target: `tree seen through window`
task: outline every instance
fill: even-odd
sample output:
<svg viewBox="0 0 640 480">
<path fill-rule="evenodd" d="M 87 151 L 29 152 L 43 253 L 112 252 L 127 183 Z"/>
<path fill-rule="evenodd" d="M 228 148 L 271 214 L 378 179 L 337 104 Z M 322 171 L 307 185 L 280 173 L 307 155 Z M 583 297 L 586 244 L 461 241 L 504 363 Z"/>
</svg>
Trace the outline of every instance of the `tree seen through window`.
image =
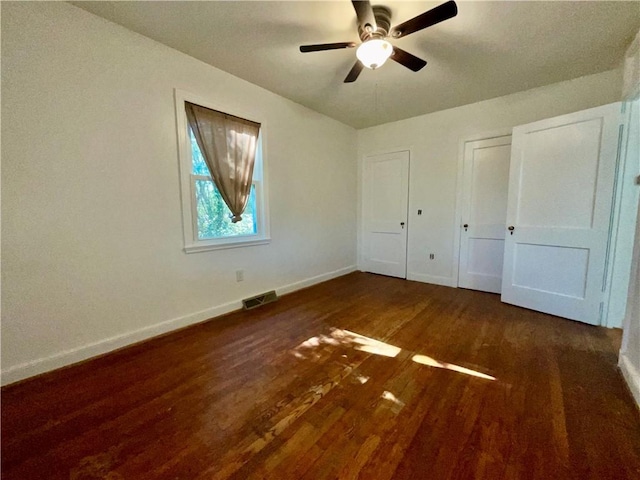
<svg viewBox="0 0 640 480">
<path fill-rule="evenodd" d="M 256 213 L 256 198 L 255 185 L 252 185 L 251 191 L 247 205 L 240 222 L 235 223 L 231 222 L 232 215 L 215 185 L 211 179 L 209 171 L 191 129 L 189 130 L 191 145 L 193 186 L 195 190 L 197 221 L 197 234 L 199 240 L 246 235 L 253 235 L 257 234 Z"/>
</svg>

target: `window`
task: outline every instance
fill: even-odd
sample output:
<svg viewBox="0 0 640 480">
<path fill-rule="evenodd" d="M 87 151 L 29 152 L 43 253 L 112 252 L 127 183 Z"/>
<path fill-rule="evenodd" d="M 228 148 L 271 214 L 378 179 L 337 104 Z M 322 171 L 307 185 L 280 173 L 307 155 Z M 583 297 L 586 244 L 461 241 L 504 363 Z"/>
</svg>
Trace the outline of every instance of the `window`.
<svg viewBox="0 0 640 480">
<path fill-rule="evenodd" d="M 233 223 L 231 213 L 211 177 L 209 170 L 193 133 L 187 121 L 184 104 L 185 101 L 244 118 L 248 117 L 212 105 L 187 93 L 176 90 L 176 102 L 181 180 L 183 221 L 185 248 L 186 253 L 269 243 L 264 184 L 264 153 L 263 145 L 265 128 L 263 121 L 257 144 L 250 196 L 241 221 Z"/>
</svg>

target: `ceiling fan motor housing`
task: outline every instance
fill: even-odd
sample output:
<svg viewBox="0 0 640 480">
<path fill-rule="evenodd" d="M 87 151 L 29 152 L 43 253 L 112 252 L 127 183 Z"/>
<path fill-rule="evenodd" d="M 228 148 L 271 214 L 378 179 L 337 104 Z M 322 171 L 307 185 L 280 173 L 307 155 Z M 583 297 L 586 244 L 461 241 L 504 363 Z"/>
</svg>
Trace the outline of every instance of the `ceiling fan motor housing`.
<svg viewBox="0 0 640 480">
<path fill-rule="evenodd" d="M 377 5 L 372 7 L 377 26 L 376 31 L 371 31 L 363 25 L 358 25 L 358 30 L 361 41 L 364 42 L 372 38 L 378 38 L 382 39 L 388 36 L 391 26 L 391 11 L 387 6 Z"/>
</svg>

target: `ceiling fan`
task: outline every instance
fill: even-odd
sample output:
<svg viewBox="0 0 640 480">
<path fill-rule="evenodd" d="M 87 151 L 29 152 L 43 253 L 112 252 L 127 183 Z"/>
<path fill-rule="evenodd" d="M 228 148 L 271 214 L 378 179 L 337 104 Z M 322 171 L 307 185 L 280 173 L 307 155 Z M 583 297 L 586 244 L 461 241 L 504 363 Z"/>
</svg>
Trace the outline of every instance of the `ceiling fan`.
<svg viewBox="0 0 640 480">
<path fill-rule="evenodd" d="M 423 68 L 427 62 L 389 43 L 386 38 L 398 39 L 426 28 L 451 18 L 457 15 L 457 4 L 452 0 L 448 1 L 413 18 L 391 28 L 391 10 L 384 6 L 371 6 L 369 0 L 351 0 L 357 16 L 359 37 L 362 42 L 355 51 L 358 59 L 345 79 L 344 83 L 355 82 L 364 67 L 375 69 L 379 67 L 389 58 L 416 72 Z M 354 48 L 358 44 L 354 42 L 341 42 L 337 43 L 307 45 L 299 46 L 302 53 L 347 48 Z"/>
</svg>

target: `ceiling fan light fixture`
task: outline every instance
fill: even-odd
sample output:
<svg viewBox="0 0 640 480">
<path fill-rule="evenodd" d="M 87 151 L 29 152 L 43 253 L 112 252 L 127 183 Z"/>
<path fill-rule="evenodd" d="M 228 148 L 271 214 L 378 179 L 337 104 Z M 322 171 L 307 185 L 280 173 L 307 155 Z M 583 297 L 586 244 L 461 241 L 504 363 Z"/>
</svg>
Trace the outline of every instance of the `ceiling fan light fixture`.
<svg viewBox="0 0 640 480">
<path fill-rule="evenodd" d="M 356 51 L 356 56 L 364 66 L 370 69 L 376 69 L 383 65 L 393 52 L 393 46 L 388 42 L 381 39 L 370 39 L 361 44 Z"/>
</svg>

